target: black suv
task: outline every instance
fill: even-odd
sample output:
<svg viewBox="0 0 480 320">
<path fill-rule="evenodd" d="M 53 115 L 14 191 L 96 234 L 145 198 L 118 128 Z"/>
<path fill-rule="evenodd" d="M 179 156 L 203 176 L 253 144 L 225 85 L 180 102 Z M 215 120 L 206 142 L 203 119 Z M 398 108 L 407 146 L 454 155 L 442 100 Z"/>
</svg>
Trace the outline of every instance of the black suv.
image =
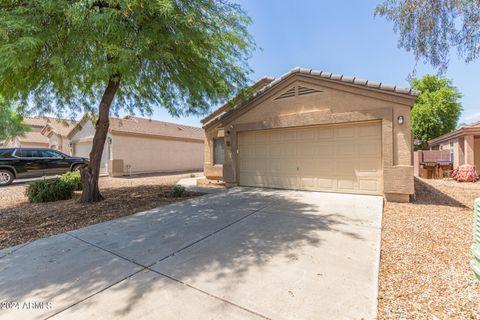
<svg viewBox="0 0 480 320">
<path fill-rule="evenodd" d="M 89 163 L 87 158 L 72 157 L 55 150 L 43 148 L 0 148 L 0 186 L 10 185 L 14 179 L 27 178 L 32 178 L 46 176 L 59 175 L 71 171 L 76 171 L 81 165 Z"/>
</svg>

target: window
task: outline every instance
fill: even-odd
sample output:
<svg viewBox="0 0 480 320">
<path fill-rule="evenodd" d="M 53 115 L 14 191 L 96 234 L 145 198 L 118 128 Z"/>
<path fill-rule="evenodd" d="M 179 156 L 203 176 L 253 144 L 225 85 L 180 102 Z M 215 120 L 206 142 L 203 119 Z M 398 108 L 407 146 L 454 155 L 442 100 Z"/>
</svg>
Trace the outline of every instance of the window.
<svg viewBox="0 0 480 320">
<path fill-rule="evenodd" d="M 41 157 L 46 158 L 61 158 L 63 157 L 61 153 L 51 150 L 42 150 L 41 153 Z"/>
<path fill-rule="evenodd" d="M 224 138 L 215 138 L 213 139 L 214 155 L 214 165 L 221 164 L 223 165 L 224 161 L 225 150 L 224 149 Z"/>
<path fill-rule="evenodd" d="M 454 143 L 452 142 L 450 142 L 450 159 L 451 163 L 454 163 Z"/>
<path fill-rule="evenodd" d="M 40 151 L 39 150 L 31 149 L 19 149 L 15 152 L 15 156 L 23 158 L 36 158 L 41 157 Z"/>
<path fill-rule="evenodd" d="M 2 149 L 4 150 L 0 150 L 0 158 L 12 158 L 12 153 L 13 149 Z"/>
</svg>

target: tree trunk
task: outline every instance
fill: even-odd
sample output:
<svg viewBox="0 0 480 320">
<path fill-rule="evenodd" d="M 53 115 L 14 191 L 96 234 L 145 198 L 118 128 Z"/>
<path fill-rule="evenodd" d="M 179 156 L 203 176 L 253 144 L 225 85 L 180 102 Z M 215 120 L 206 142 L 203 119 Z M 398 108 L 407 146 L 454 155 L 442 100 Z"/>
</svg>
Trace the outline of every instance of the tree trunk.
<svg viewBox="0 0 480 320">
<path fill-rule="evenodd" d="M 96 128 L 93 140 L 92 149 L 90 153 L 90 164 L 81 168 L 82 195 L 79 201 L 82 203 L 89 203 L 103 200 L 103 199 L 98 186 L 98 182 L 101 164 L 101 160 L 107 135 L 109 126 L 109 115 L 110 107 L 120 84 L 120 78 L 117 74 L 110 77 L 107 87 L 100 102 L 99 109 L 98 119 L 96 123 Z"/>
</svg>

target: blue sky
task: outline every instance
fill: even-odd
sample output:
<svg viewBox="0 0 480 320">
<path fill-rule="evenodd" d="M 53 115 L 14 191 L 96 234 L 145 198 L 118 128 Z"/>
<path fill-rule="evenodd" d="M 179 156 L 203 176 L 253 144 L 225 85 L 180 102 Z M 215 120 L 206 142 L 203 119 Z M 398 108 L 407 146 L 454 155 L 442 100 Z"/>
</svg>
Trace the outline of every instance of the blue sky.
<svg viewBox="0 0 480 320">
<path fill-rule="evenodd" d="M 238 0 L 253 20 L 250 31 L 260 49 L 255 52 L 250 62 L 253 73 L 250 79 L 255 80 L 265 75 L 277 77 L 296 66 L 310 68 L 360 77 L 366 79 L 408 86 L 407 76 L 415 69 L 415 60 L 413 54 L 397 47 L 398 36 L 393 32 L 393 25 L 382 18 L 373 16 L 374 6 L 382 1 L 372 1 L 340 0 L 332 1 L 298 0 L 294 1 L 288 0 Z M 480 72 L 480 61 L 468 64 L 457 58 L 453 51 L 449 68 L 445 74 L 463 94 L 462 103 L 464 110 L 460 121 L 469 123 L 480 119 L 480 94 L 478 76 Z M 198 126 L 202 117 L 193 117 L 171 118 L 166 111 L 157 109 L 151 118 Z M 420 61 L 416 67 L 416 76 L 420 77 L 427 73 L 437 73 L 429 66 Z"/>
</svg>

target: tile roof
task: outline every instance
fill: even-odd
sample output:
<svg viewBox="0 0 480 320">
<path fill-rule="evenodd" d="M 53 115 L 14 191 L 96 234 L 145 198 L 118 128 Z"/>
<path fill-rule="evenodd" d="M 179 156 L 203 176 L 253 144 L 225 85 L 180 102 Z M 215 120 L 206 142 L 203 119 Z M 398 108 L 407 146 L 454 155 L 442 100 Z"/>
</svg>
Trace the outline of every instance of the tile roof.
<svg viewBox="0 0 480 320">
<path fill-rule="evenodd" d="M 42 117 L 38 116 L 36 117 L 26 117 L 23 119 L 23 123 L 30 126 L 40 127 L 44 127 L 47 123 L 48 119 L 47 117 Z"/>
<path fill-rule="evenodd" d="M 204 130 L 201 128 L 154 120 L 138 117 L 128 116 L 124 118 L 110 118 L 110 125 L 109 130 L 118 132 L 142 134 L 150 135 L 163 136 L 177 138 L 182 138 L 200 140 L 204 141 L 205 137 Z"/>
<path fill-rule="evenodd" d="M 472 122 L 474 123 L 469 124 L 466 126 L 464 127 L 468 127 L 475 128 L 480 127 L 480 121 L 476 122 Z"/>
<path fill-rule="evenodd" d="M 41 143 L 48 145 L 49 141 L 50 140 L 39 132 L 27 132 L 22 136 L 18 136 L 18 140 L 21 142 Z"/>
<path fill-rule="evenodd" d="M 62 136 L 67 136 L 70 131 L 76 126 L 77 122 L 78 121 L 72 120 L 58 119 L 54 118 L 50 118 L 48 122 L 47 123 L 48 126 L 52 127 L 54 131 Z"/>
<path fill-rule="evenodd" d="M 23 123 L 33 127 L 44 127 L 48 124 L 55 132 L 63 136 L 67 136 L 67 135 L 74 127 L 77 123 L 77 121 L 73 120 L 62 119 L 51 117 L 37 116 L 35 117 L 27 117 L 23 119 Z"/>
<path fill-rule="evenodd" d="M 458 129 L 437 137 L 432 139 L 427 142 L 431 146 L 435 146 L 443 142 L 459 137 L 469 134 L 473 134 L 477 135 L 480 134 L 480 121 L 478 121 L 464 126 Z"/>
<path fill-rule="evenodd" d="M 201 121 L 206 126 L 221 119 L 228 113 L 240 108 L 256 97 L 262 94 L 286 78 L 294 74 L 303 74 L 317 77 L 322 79 L 339 82 L 352 85 L 393 93 L 416 97 L 421 93 L 417 90 L 386 83 L 372 81 L 356 77 L 322 71 L 299 67 L 295 67 L 288 72 L 270 82 L 261 88 L 246 100 L 234 105 L 233 107 L 222 113 L 213 119 L 206 118 Z"/>
</svg>

